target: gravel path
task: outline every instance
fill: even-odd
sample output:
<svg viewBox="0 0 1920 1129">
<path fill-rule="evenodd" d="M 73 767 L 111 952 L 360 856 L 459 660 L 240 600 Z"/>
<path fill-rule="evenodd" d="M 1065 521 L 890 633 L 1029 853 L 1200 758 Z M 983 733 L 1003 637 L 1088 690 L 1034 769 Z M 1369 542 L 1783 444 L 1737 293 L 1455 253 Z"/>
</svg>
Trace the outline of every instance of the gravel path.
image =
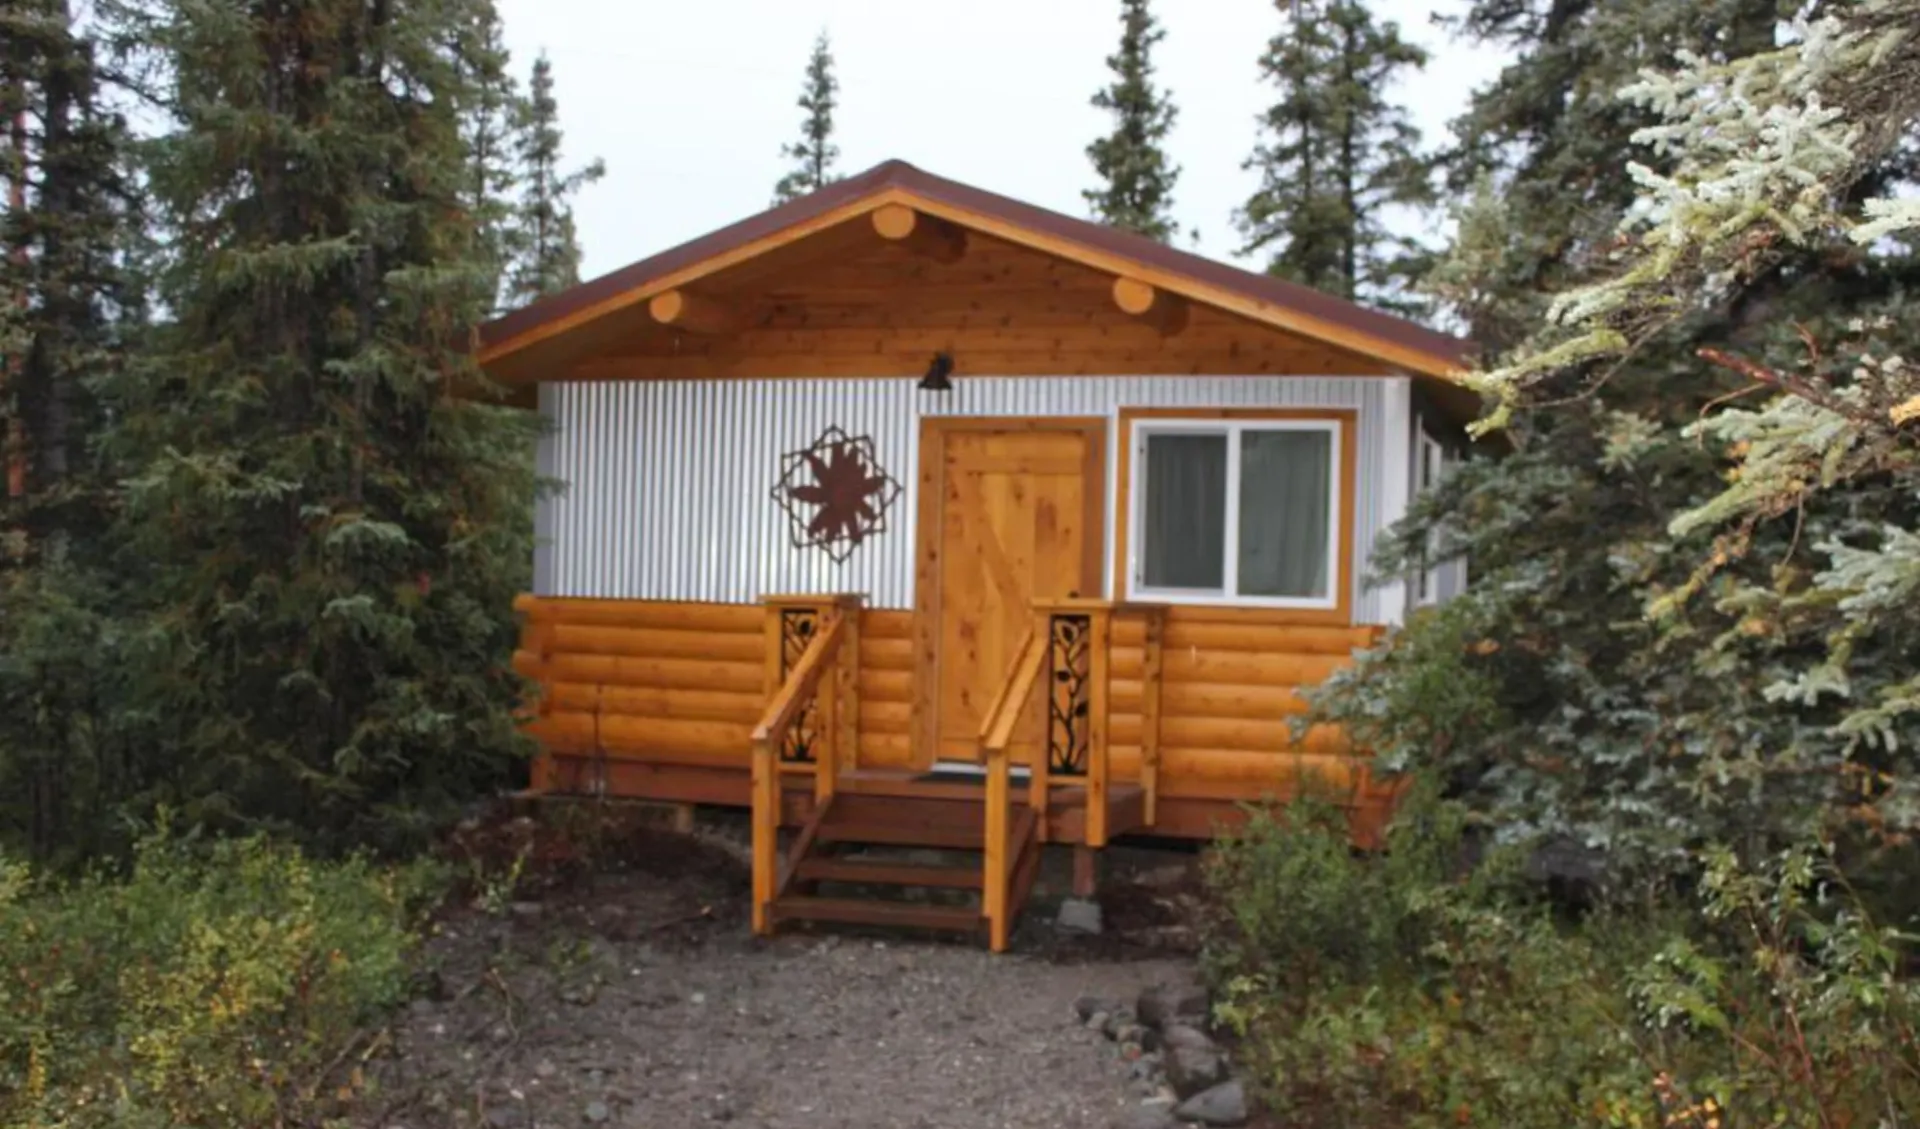
<svg viewBox="0 0 1920 1129">
<path fill-rule="evenodd" d="M 467 912 L 447 921 L 432 947 L 440 998 L 416 1000 L 394 1031 L 393 1056 L 378 1064 L 372 1128 L 532 1129 L 589 1125 L 659 1129 L 720 1123 L 769 1129 L 1105 1129 L 1138 1103 L 1113 1043 L 1076 1022 L 1072 1003 L 1081 995 L 1127 999 L 1154 982 L 1192 976 L 1190 963 L 1176 958 L 1079 959 L 1032 935 L 1051 931 L 1029 921 L 1027 952 L 996 956 L 963 943 L 839 933 L 752 939 L 745 927 L 744 874 L 725 863 L 601 880 L 590 890 L 517 907 L 500 919 Z"/>
</svg>

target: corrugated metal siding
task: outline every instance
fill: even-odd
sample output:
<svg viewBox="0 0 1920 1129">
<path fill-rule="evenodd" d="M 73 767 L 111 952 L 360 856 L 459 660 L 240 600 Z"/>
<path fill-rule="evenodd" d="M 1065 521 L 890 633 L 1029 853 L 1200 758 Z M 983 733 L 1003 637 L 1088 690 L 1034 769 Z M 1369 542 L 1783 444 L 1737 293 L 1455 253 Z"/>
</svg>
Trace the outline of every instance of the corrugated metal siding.
<svg viewBox="0 0 1920 1129">
<path fill-rule="evenodd" d="M 547 541 L 536 560 L 536 589 L 541 595 L 751 602 L 769 593 L 864 591 L 872 607 L 911 608 L 920 416 L 1103 416 L 1115 421 L 1121 407 L 1331 407 L 1357 409 L 1359 417 L 1356 616 L 1362 623 L 1379 621 L 1377 598 L 1360 584 L 1368 554 L 1381 524 L 1378 477 L 1384 448 L 1383 389 L 1392 378 L 1236 377 L 960 377 L 951 393 L 920 393 L 910 380 L 805 379 L 677 382 L 560 383 L 541 386 L 541 407 L 555 426 L 540 448 L 541 469 L 567 483 L 563 493 L 543 503 L 535 525 Z M 888 528 L 837 565 L 818 550 L 797 551 L 790 545 L 786 516 L 770 497 L 782 453 L 811 444 L 829 425 L 873 437 L 878 458 L 904 489 L 887 515 Z M 1109 506 L 1117 427 L 1109 424 Z M 1110 516 L 1107 556 L 1111 561 L 1114 522 Z"/>
</svg>

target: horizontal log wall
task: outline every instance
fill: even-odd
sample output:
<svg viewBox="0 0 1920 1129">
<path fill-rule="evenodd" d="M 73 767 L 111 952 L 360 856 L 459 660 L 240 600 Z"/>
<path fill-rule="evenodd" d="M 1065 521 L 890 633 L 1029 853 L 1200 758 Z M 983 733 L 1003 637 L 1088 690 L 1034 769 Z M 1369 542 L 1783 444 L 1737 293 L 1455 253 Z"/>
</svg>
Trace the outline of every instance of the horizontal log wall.
<svg viewBox="0 0 1920 1129">
<path fill-rule="evenodd" d="M 540 599 L 522 601 L 527 620 L 515 668 L 540 683 L 543 697 L 529 729 L 550 755 L 746 770 L 752 729 L 766 705 L 764 611 L 762 606 L 622 600 Z M 1291 794 L 1301 776 L 1312 774 L 1339 791 L 1366 785 L 1366 757 L 1354 755 L 1341 732 L 1323 725 L 1294 741 L 1288 723 L 1306 708 L 1298 693 L 1351 662 L 1352 651 L 1376 639 L 1379 629 L 1289 625 L 1272 621 L 1271 613 L 1228 608 L 1168 608 L 1162 652 L 1159 794 L 1169 799 L 1250 800 Z M 871 608 L 861 613 L 859 764 L 870 769 L 913 767 L 911 732 L 914 668 L 911 612 Z M 1138 780 L 1143 736 L 1145 628 L 1141 613 L 1122 609 L 1115 616 L 1112 631 L 1109 737 L 1115 780 Z M 535 771 L 536 789 L 549 778 Z"/>
<path fill-rule="evenodd" d="M 521 649 L 515 655 L 515 668 L 541 685 L 541 700 L 529 731 L 549 754 L 694 766 L 747 768 L 751 732 L 765 705 L 764 611 L 760 606 L 619 600 L 545 599 L 521 602 L 525 617 Z M 536 788 L 544 778 L 536 769 Z"/>
<path fill-rule="evenodd" d="M 1366 756 L 1354 754 L 1342 731 L 1317 725 L 1296 742 L 1289 730 L 1293 719 L 1307 710 L 1297 691 L 1317 684 L 1351 662 L 1354 649 L 1367 646 L 1380 634 L 1377 627 L 1300 626 L 1279 622 L 1271 611 L 1176 605 L 1166 610 L 1162 652 L 1159 795 L 1171 799 L 1244 800 L 1290 796 L 1303 776 L 1311 775 L 1341 794 L 1368 784 Z M 1138 779 L 1141 754 L 1145 624 L 1143 614 L 1123 609 L 1116 613 L 1112 634 L 1109 738 L 1115 778 Z"/>
</svg>

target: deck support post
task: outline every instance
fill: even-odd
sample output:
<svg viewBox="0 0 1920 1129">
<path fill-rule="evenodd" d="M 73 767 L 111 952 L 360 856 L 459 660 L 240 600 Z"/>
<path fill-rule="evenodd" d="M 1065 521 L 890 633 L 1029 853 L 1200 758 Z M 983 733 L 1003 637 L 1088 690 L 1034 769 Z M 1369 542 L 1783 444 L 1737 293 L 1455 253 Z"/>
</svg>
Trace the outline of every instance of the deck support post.
<svg viewBox="0 0 1920 1129">
<path fill-rule="evenodd" d="M 1097 894 L 1099 853 L 1096 848 L 1083 843 L 1073 846 L 1073 871 L 1071 892 L 1074 897 L 1080 899 L 1091 899 Z"/>
</svg>

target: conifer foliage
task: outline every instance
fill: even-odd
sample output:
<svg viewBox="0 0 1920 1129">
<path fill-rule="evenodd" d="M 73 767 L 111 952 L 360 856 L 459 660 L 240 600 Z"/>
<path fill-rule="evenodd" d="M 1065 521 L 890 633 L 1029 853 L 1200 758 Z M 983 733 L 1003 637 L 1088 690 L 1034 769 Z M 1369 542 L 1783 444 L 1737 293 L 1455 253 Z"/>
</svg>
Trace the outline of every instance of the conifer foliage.
<svg viewBox="0 0 1920 1129">
<path fill-rule="evenodd" d="M 139 335 L 139 306 L 127 249 L 140 242 L 125 175 L 126 133 L 107 105 L 96 54 L 62 0 L 8 0 L 0 5 L 0 258 L 0 504 L 0 844 L 12 829 L 36 855 L 71 857 L 100 848 L 101 809 L 138 781 L 139 771 L 114 737 L 113 671 L 109 661 L 114 606 L 111 471 L 95 451 L 104 418 L 94 387 Z"/>
<path fill-rule="evenodd" d="M 796 104 L 805 112 L 799 142 L 783 145 L 781 156 L 794 162 L 794 167 L 776 183 L 773 202 L 783 203 L 815 191 L 841 178 L 832 171 L 840 151 L 833 141 L 839 85 L 834 73 L 834 60 L 828 35 L 823 30 L 816 40 L 808 63 L 802 93 Z"/>
<path fill-rule="evenodd" d="M 486 22 L 490 0 L 446 0 L 425 6 L 328 0 L 290 6 L 178 5 L 155 0 L 126 8 L 121 33 L 158 53 L 170 128 L 153 143 L 153 204 L 171 248 L 158 291 L 172 318 L 155 348 L 112 383 L 115 453 L 127 463 L 126 536 L 145 571 L 131 709 L 172 764 L 166 790 L 197 820 L 304 829 L 329 842 L 380 842 L 496 780 L 522 748 L 510 714 L 521 686 L 506 669 L 514 632 L 505 610 L 527 578 L 533 486 L 528 422 L 487 402 L 467 340 L 491 301 L 488 251 L 464 207 L 472 165 L 461 122 L 487 77 L 450 31 Z"/>
<path fill-rule="evenodd" d="M 1173 188 L 1181 171 L 1171 163 L 1163 147 L 1178 115 L 1170 94 L 1153 85 L 1152 50 L 1166 35 L 1151 11 L 1150 0 L 1122 0 L 1122 36 L 1118 51 L 1106 59 L 1114 80 L 1092 97 L 1092 105 L 1113 115 L 1114 130 L 1090 144 L 1086 151 L 1102 184 L 1082 193 L 1100 222 L 1166 242 L 1178 233 L 1171 216 Z"/>
<path fill-rule="evenodd" d="M 1485 334 L 1489 372 L 1480 382 L 1517 453 L 1473 462 L 1418 508 L 1379 568 L 1388 575 L 1433 537 L 1472 560 L 1471 589 L 1337 682 L 1322 706 L 1394 762 L 1438 767 L 1463 794 L 1514 831 L 1564 833 L 1607 848 L 1618 872 L 1670 877 L 1702 842 L 1728 842 L 1747 857 L 1816 835 L 1830 838 L 1856 882 L 1920 827 L 1920 777 L 1911 752 L 1920 663 L 1911 562 L 1915 523 L 1912 422 L 1900 412 L 1920 390 L 1906 361 L 1920 348 L 1907 308 L 1920 269 L 1912 206 L 1920 84 L 1914 0 L 1869 0 L 1787 25 L 1773 0 L 1635 9 L 1569 4 L 1558 21 L 1508 20 L 1515 6 L 1489 1 L 1471 19 L 1522 37 L 1525 51 L 1475 103 L 1462 127 L 1463 171 L 1483 187 L 1462 211 L 1461 235 L 1439 276 L 1440 290 Z"/>
<path fill-rule="evenodd" d="M 1405 291 L 1422 264 L 1417 244 L 1394 223 L 1394 209 L 1417 209 L 1432 203 L 1428 166 L 1419 153 L 1420 136 L 1405 108 L 1390 99 L 1390 87 L 1404 75 L 1425 67 L 1426 52 L 1402 38 L 1396 23 L 1376 21 L 1364 0 L 1282 0 L 1277 5 L 1284 24 L 1260 60 L 1260 74 L 1278 88 L 1279 98 L 1260 119 L 1263 138 L 1244 165 L 1260 174 L 1260 185 L 1235 216 L 1243 238 L 1242 254 L 1266 253 L 1269 273 L 1336 295 L 1405 311 L 1413 305 Z"/>
<path fill-rule="evenodd" d="M 562 140 L 551 62 L 544 54 L 534 62 L 527 99 L 521 104 L 515 144 L 520 191 L 509 228 L 508 247 L 510 258 L 507 276 L 505 306 L 515 308 L 578 283 L 581 252 L 570 202 L 579 190 L 604 176 L 605 164 L 597 159 L 573 171 L 563 171 Z"/>
</svg>

